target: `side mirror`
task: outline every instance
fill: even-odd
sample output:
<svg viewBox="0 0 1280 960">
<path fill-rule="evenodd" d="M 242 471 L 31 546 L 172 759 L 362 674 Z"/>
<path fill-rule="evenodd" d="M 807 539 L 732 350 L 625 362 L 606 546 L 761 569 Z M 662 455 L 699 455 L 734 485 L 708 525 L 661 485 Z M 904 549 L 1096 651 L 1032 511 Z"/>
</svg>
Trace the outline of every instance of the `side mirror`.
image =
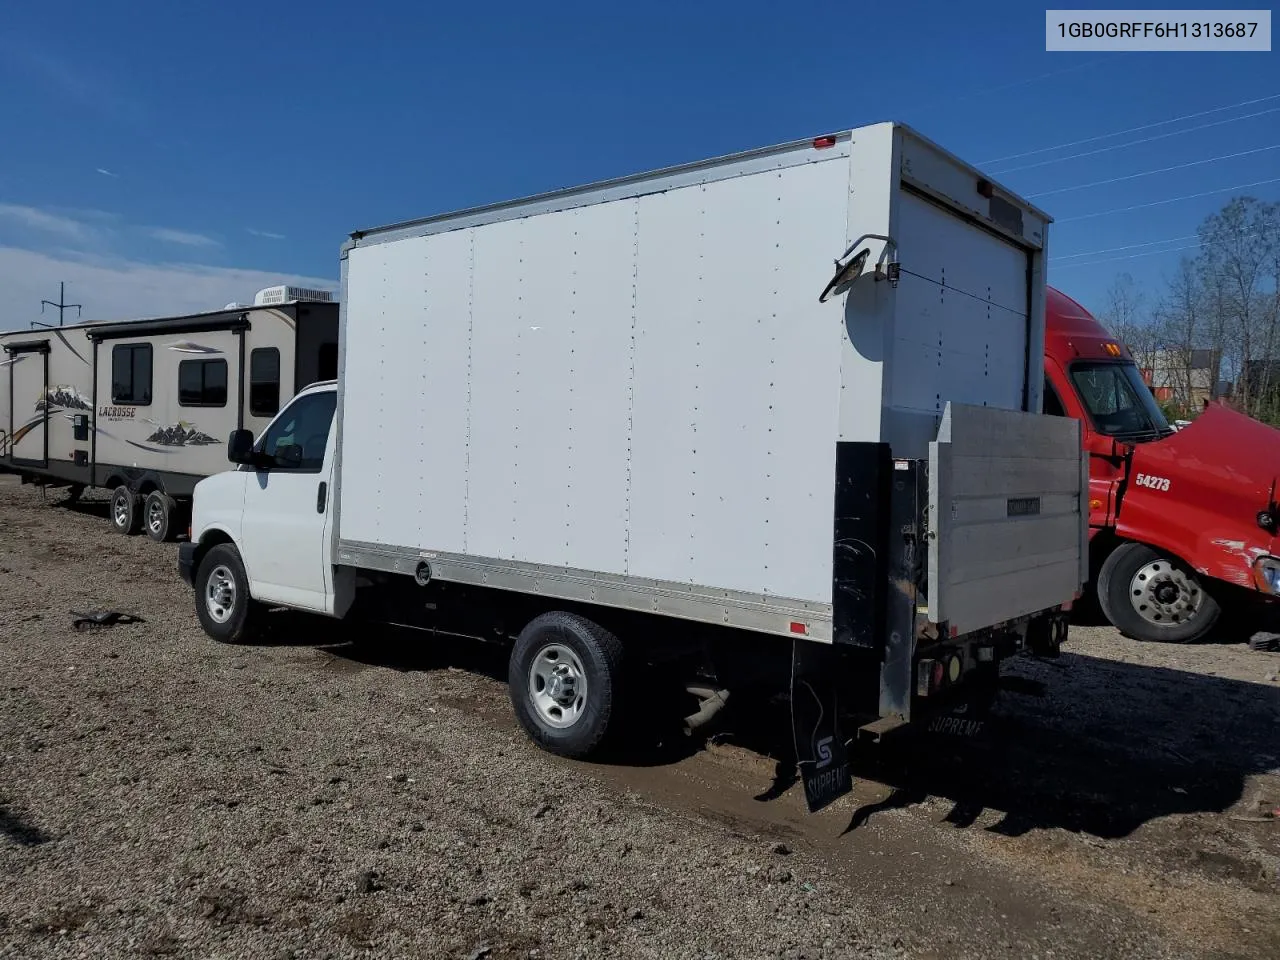
<svg viewBox="0 0 1280 960">
<path fill-rule="evenodd" d="M 250 430 L 238 429 L 231 432 L 228 439 L 227 454 L 228 460 L 233 463 L 242 464 L 251 462 L 253 458 L 254 435 Z"/>
<path fill-rule="evenodd" d="M 274 460 L 277 465 L 284 468 L 297 468 L 301 466 L 303 459 L 303 448 L 296 444 L 284 444 L 277 447 Z"/>
</svg>

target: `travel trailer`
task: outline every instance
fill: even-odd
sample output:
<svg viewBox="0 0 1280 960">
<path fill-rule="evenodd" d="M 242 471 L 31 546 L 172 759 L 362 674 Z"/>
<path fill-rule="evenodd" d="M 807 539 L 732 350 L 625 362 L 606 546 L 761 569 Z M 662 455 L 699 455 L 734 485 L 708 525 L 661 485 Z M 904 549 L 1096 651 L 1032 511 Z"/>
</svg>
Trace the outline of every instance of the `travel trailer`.
<svg viewBox="0 0 1280 960">
<path fill-rule="evenodd" d="M 297 391 L 313 382 L 337 376 L 338 305 L 327 292 L 277 286 L 259 292 L 252 306 L 238 306 L 194 315 L 134 321 L 88 323 L 0 333 L 0 472 L 17 473 L 25 482 L 68 487 L 73 499 L 91 486 L 112 489 L 109 520 L 120 533 L 145 532 L 155 540 L 167 540 L 182 528 L 196 482 L 226 468 L 226 439 L 233 429 L 262 429 Z"/>
</svg>

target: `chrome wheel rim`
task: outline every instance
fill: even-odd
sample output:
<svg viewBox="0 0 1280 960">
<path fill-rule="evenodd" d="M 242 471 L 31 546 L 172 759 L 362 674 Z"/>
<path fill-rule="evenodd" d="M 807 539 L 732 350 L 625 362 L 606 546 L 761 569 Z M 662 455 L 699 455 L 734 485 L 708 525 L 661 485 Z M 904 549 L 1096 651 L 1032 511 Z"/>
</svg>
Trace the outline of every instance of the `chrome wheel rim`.
<svg viewBox="0 0 1280 960">
<path fill-rule="evenodd" d="M 148 508 L 148 526 L 150 531 L 153 535 L 158 536 L 162 530 L 164 525 L 165 506 L 159 499 L 153 498 L 150 502 Z"/>
<path fill-rule="evenodd" d="M 530 698 L 541 720 L 549 726 L 558 729 L 569 728 L 582 717 L 587 703 L 588 687 L 586 672 L 579 657 L 566 644 L 552 643 L 541 648 L 535 656 L 529 670 L 528 687 Z"/>
<path fill-rule="evenodd" d="M 236 598 L 236 584 L 232 573 L 226 565 L 218 565 L 210 574 L 206 584 L 205 596 L 206 608 L 211 619 L 220 624 L 228 622 L 234 611 Z"/>
<path fill-rule="evenodd" d="M 1172 628 L 1190 621 L 1198 614 L 1203 602 L 1204 594 L 1199 584 L 1168 560 L 1160 559 L 1146 564 L 1135 573 L 1131 581 L 1129 594 L 1133 610 L 1147 622 L 1160 627 Z"/>
<path fill-rule="evenodd" d="M 115 522 L 118 527 L 123 528 L 127 527 L 129 518 L 129 509 L 128 498 L 124 496 L 117 496 L 114 503 L 113 512 Z"/>
</svg>

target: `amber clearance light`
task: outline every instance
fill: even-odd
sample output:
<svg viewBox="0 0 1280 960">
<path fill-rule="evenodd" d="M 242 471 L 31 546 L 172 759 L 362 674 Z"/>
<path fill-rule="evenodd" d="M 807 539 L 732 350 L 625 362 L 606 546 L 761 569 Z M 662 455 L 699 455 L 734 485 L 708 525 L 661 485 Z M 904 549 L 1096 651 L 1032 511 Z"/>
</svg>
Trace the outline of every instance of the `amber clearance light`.
<svg viewBox="0 0 1280 960">
<path fill-rule="evenodd" d="M 1104 351 L 1111 356 L 1116 357 L 1120 357 L 1122 353 L 1120 346 L 1116 343 L 1112 342 L 1108 342 L 1104 344 Z"/>
</svg>

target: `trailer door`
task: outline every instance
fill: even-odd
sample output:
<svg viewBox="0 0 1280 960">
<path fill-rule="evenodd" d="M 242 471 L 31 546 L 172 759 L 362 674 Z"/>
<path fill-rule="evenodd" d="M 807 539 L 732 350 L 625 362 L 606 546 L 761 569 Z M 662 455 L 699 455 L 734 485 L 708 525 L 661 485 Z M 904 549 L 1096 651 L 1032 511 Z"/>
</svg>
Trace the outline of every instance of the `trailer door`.
<svg viewBox="0 0 1280 960">
<path fill-rule="evenodd" d="M 47 397 L 49 345 L 47 340 L 8 344 L 5 348 L 8 355 L 5 359 L 9 371 L 8 384 L 9 393 L 8 454 L 13 465 L 45 468 L 48 463 L 48 408 Z"/>
</svg>

